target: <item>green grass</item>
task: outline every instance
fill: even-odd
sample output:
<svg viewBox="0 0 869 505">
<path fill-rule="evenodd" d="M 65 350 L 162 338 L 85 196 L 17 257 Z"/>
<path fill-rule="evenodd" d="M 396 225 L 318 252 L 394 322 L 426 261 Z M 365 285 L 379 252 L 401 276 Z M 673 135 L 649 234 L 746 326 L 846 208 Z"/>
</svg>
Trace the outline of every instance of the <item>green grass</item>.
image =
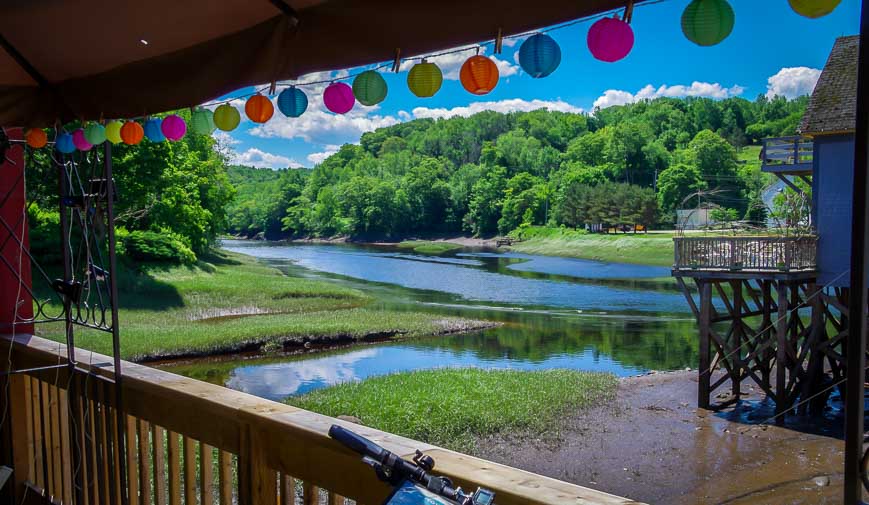
<svg viewBox="0 0 869 505">
<path fill-rule="evenodd" d="M 437 255 L 456 250 L 461 249 L 461 245 L 445 242 L 437 242 L 417 240 L 411 241 L 404 241 L 398 244 L 397 247 L 403 249 L 411 249 L 415 252 L 423 254 Z"/>
<path fill-rule="evenodd" d="M 572 257 L 612 262 L 669 266 L 673 264 L 674 247 L 671 233 L 602 234 L 559 228 L 532 227 L 525 230 L 523 234 L 524 241 L 512 244 L 511 249 L 523 253 Z"/>
<path fill-rule="evenodd" d="M 287 398 L 286 403 L 331 416 L 350 415 L 357 417 L 367 426 L 456 450 L 472 450 L 481 437 L 499 434 L 557 435 L 562 416 L 569 412 L 606 402 L 614 398 L 617 379 L 609 374 L 562 370 L 527 371 L 444 368 L 374 377 L 358 383 L 347 383 L 315 391 L 299 397 Z"/>
<path fill-rule="evenodd" d="M 164 356 L 229 352 L 250 344 L 270 346 L 295 341 L 341 338 L 360 339 L 373 336 L 411 337 L 443 332 L 446 327 L 454 328 L 461 320 L 414 312 L 395 312 L 365 307 L 375 300 L 360 291 L 324 281 L 292 277 L 243 255 L 221 253 L 192 267 L 147 267 L 142 271 L 123 270 L 119 276 L 121 346 L 123 358 L 136 360 Z M 103 332 L 78 330 L 76 336 L 77 346 L 103 353 L 111 352 L 111 337 Z M 60 325 L 42 326 L 43 336 L 60 340 L 63 334 Z"/>
</svg>

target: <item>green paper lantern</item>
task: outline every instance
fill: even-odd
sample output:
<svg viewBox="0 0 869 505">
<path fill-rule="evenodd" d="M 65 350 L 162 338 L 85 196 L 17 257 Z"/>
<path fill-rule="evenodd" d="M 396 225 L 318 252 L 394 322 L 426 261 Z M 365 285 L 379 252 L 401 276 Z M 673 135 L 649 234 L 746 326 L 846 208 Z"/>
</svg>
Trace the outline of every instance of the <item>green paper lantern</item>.
<svg viewBox="0 0 869 505">
<path fill-rule="evenodd" d="M 433 63 L 423 61 L 413 66 L 410 71 L 407 78 L 408 87 L 417 97 L 424 98 L 431 97 L 435 95 L 441 87 L 443 80 L 443 76 L 439 67 Z"/>
<path fill-rule="evenodd" d="M 101 144 L 105 141 L 107 137 L 105 129 L 100 123 L 92 122 L 85 128 L 84 133 L 85 139 L 91 144 L 95 146 Z"/>
<path fill-rule="evenodd" d="M 701 46 L 713 46 L 724 40 L 733 30 L 735 18 L 733 9 L 726 0 L 692 0 L 683 13 L 681 20 L 683 32 L 688 39 Z"/>
<path fill-rule="evenodd" d="M 209 135 L 216 129 L 213 116 L 213 112 L 207 109 L 202 108 L 198 108 L 193 111 L 189 125 L 192 131 L 197 134 L 204 135 Z"/>
<path fill-rule="evenodd" d="M 220 129 L 224 131 L 232 131 L 240 124 L 240 113 L 236 108 L 228 104 L 222 104 L 214 111 L 213 120 L 215 125 Z"/>
<path fill-rule="evenodd" d="M 388 89 L 387 84 L 383 77 L 377 72 L 373 70 L 368 70 L 358 75 L 353 81 L 352 88 L 356 100 L 366 106 L 373 106 L 383 101 L 387 95 Z"/>
<path fill-rule="evenodd" d="M 789 3 L 792 9 L 797 13 L 805 17 L 813 19 L 822 17 L 831 13 L 841 2 L 841 0 L 789 0 Z"/>
<path fill-rule="evenodd" d="M 113 144 L 118 144 L 123 141 L 121 135 L 121 129 L 124 124 L 120 121 L 114 120 L 116 121 L 110 121 L 105 127 L 105 131 L 106 139 Z"/>
</svg>

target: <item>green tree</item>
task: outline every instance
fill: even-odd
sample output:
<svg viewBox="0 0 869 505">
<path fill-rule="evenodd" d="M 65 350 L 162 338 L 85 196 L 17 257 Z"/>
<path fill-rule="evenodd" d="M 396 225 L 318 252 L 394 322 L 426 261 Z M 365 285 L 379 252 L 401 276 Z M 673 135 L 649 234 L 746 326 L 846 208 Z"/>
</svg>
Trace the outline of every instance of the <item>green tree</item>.
<svg viewBox="0 0 869 505">
<path fill-rule="evenodd" d="M 706 184 L 697 168 L 686 164 L 677 164 L 662 172 L 658 179 L 658 204 L 663 212 L 669 213 L 682 207 L 688 197 L 706 188 Z"/>
</svg>

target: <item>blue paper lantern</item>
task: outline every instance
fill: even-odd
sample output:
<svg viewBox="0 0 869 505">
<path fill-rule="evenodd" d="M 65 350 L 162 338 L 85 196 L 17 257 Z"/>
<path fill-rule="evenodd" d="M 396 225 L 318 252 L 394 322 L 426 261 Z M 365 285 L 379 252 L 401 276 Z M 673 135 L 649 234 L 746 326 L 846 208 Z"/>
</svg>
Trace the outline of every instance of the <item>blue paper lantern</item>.
<svg viewBox="0 0 869 505">
<path fill-rule="evenodd" d="M 155 142 L 162 142 L 166 140 L 161 128 L 162 124 L 162 120 L 158 118 L 153 118 L 146 121 L 144 125 L 144 134 L 150 141 Z"/>
<path fill-rule="evenodd" d="M 519 63 L 523 70 L 533 78 L 541 78 L 549 75 L 556 70 L 560 63 L 561 59 L 561 52 L 560 48 L 555 40 L 549 36 L 544 34 L 535 34 L 524 41 L 519 50 Z"/>
<path fill-rule="evenodd" d="M 73 140 L 72 135 L 68 133 L 62 133 L 57 136 L 55 143 L 55 146 L 58 151 L 64 154 L 70 154 L 76 150 Z"/>
<path fill-rule="evenodd" d="M 285 116 L 295 118 L 301 116 L 306 110 L 308 105 L 308 101 L 307 97 L 303 91 L 293 86 L 285 89 L 280 93 L 277 100 L 278 108 Z"/>
</svg>

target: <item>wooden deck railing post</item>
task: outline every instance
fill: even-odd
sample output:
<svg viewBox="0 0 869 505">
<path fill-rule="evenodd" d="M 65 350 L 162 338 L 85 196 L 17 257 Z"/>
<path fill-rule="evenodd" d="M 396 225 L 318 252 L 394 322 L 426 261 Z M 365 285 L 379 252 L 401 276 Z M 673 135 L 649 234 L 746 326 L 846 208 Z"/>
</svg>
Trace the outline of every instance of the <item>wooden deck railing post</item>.
<svg viewBox="0 0 869 505">
<path fill-rule="evenodd" d="M 249 425 L 242 429 L 238 462 L 239 485 L 238 489 L 239 495 L 238 499 L 240 505 L 277 505 L 277 477 L 276 472 L 267 466 L 265 455 L 268 448 L 266 442 L 258 431 Z"/>
<path fill-rule="evenodd" d="M 0 409 L 7 414 L 6 423 L 1 434 L 3 445 L 7 450 L 2 455 L 2 464 L 10 466 L 13 470 L 12 477 L 3 490 L 2 497 L 6 503 L 20 504 L 26 492 L 26 483 L 34 478 L 28 474 L 31 459 L 29 452 L 28 432 L 31 422 L 27 414 L 27 406 L 30 394 L 27 387 L 30 378 L 16 374 L 12 374 L 0 380 L 0 385 L 7 394 L 3 394 L 0 403 Z"/>
</svg>

